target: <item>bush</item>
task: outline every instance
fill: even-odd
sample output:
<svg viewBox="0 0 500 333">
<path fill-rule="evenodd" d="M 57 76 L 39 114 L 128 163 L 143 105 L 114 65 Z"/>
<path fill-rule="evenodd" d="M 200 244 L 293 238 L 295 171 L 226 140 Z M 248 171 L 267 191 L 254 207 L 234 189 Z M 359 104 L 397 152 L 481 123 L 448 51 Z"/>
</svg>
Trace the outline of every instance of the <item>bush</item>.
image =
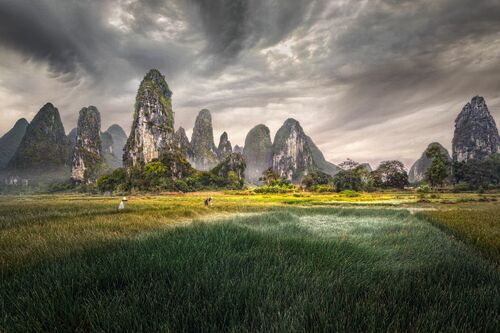
<svg viewBox="0 0 500 333">
<path fill-rule="evenodd" d="M 431 187 L 427 184 L 422 184 L 418 186 L 416 190 L 417 193 L 430 193 L 431 191 Z"/>
<path fill-rule="evenodd" d="M 311 187 L 310 190 L 314 192 L 321 193 L 334 192 L 335 190 L 334 186 L 330 184 L 319 184 Z"/>
<path fill-rule="evenodd" d="M 344 190 L 339 193 L 342 195 L 348 197 L 358 197 L 362 195 L 357 192 L 352 190 Z"/>
<path fill-rule="evenodd" d="M 295 186 L 292 184 L 279 184 L 281 185 L 265 186 L 261 186 L 254 189 L 255 194 L 256 193 L 290 193 L 295 191 Z"/>
<path fill-rule="evenodd" d="M 455 192 L 462 192 L 469 191 L 471 190 L 471 186 L 468 183 L 464 182 L 460 182 L 456 184 L 455 183 L 453 190 Z"/>
</svg>

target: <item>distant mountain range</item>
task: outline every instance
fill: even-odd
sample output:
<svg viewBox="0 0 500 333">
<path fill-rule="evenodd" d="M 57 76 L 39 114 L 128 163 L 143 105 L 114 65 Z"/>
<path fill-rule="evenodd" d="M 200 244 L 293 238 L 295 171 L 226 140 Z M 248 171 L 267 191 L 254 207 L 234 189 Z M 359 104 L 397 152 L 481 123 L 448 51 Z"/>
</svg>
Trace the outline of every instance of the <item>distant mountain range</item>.
<svg viewBox="0 0 500 333">
<path fill-rule="evenodd" d="M 291 118 L 286 120 L 271 141 L 269 128 L 263 124 L 256 125 L 247 134 L 244 147 L 232 146 L 226 131 L 221 136 L 216 147 L 214 140 L 211 112 L 207 109 L 202 109 L 195 120 L 191 140 L 189 140 L 183 127 L 174 132 L 174 115 L 171 104 L 172 93 L 162 74 L 154 69 L 147 73 L 138 89 L 131 131 L 128 137 L 119 125 L 113 125 L 101 133 L 100 112 L 93 106 L 81 109 L 78 124 L 66 137 L 58 109 L 49 102 L 41 108 L 30 124 L 24 118 L 17 121 L 13 128 L 0 139 L 0 168 L 3 174 L 15 175 L 19 174 L 28 175 L 34 172 L 39 176 L 45 171 L 64 170 L 66 178 L 71 173 L 74 181 L 92 182 L 103 169 L 112 170 L 122 166 L 129 169 L 169 155 L 173 175 L 182 163 L 175 157 L 178 151 L 196 169 L 209 170 L 232 154 L 241 154 L 246 164 L 245 176 L 248 182 L 257 183 L 265 170 L 272 168 L 281 177 L 297 182 L 309 172 L 318 171 L 334 175 L 341 169 L 335 164 L 328 162 L 297 120 Z M 477 96 L 465 105 L 456 120 L 452 154 L 455 161 L 465 161 L 472 158 L 480 158 L 499 151 L 500 140 L 495 122 L 488 110 L 484 98 Z M 422 181 L 431 163 L 424 153 L 411 168 L 409 174 L 410 182 L 415 183 Z M 106 163 L 95 172 L 97 164 Z M 445 148 L 441 146 L 445 155 L 450 156 Z M 363 164 L 367 170 L 372 170 L 368 164 Z"/>
</svg>

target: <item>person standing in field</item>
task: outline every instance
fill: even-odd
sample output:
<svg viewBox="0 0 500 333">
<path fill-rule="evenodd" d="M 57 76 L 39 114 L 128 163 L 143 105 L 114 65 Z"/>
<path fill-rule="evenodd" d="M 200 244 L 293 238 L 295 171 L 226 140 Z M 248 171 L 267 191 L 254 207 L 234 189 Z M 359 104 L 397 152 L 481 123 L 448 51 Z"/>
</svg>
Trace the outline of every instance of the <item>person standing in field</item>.
<svg viewBox="0 0 500 333">
<path fill-rule="evenodd" d="M 210 196 L 208 199 L 207 197 L 204 201 L 204 203 L 205 207 L 209 207 L 211 203 L 212 199 Z"/>
</svg>

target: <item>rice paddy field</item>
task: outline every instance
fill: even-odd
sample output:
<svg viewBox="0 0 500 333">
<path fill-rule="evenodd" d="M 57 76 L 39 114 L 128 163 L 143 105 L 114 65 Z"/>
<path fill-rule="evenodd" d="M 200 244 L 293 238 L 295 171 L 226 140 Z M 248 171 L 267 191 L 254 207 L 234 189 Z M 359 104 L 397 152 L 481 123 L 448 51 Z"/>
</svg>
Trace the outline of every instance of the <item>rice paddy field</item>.
<svg viewBox="0 0 500 333">
<path fill-rule="evenodd" d="M 338 194 L 312 194 L 308 193 L 257 195 L 245 192 L 170 194 L 129 197 L 125 210 L 117 211 L 120 198 L 75 195 L 29 196 L 0 196 L 0 332 L 72 331 L 77 332 L 131 331 L 156 332 L 265 332 L 330 331 L 363 332 L 389 331 L 500 332 L 500 196 L 496 194 L 442 194 L 422 197 L 412 193 L 365 193 L 355 197 Z M 212 206 L 204 207 L 203 198 L 213 197 Z"/>
</svg>

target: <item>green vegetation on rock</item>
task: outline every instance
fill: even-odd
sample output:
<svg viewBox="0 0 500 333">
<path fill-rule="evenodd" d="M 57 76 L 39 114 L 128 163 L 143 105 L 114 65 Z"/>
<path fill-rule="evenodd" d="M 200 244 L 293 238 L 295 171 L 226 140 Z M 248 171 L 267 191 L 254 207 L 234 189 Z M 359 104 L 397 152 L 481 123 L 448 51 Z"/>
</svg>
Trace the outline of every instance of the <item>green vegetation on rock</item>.
<svg viewBox="0 0 500 333">
<path fill-rule="evenodd" d="M 25 174 L 32 174 L 47 171 L 65 171 L 69 169 L 68 164 L 68 157 L 69 145 L 58 110 L 51 103 L 47 103 L 41 108 L 27 128 L 24 136 L 14 155 L 8 164 L 8 169 L 16 173 Z"/>
</svg>

